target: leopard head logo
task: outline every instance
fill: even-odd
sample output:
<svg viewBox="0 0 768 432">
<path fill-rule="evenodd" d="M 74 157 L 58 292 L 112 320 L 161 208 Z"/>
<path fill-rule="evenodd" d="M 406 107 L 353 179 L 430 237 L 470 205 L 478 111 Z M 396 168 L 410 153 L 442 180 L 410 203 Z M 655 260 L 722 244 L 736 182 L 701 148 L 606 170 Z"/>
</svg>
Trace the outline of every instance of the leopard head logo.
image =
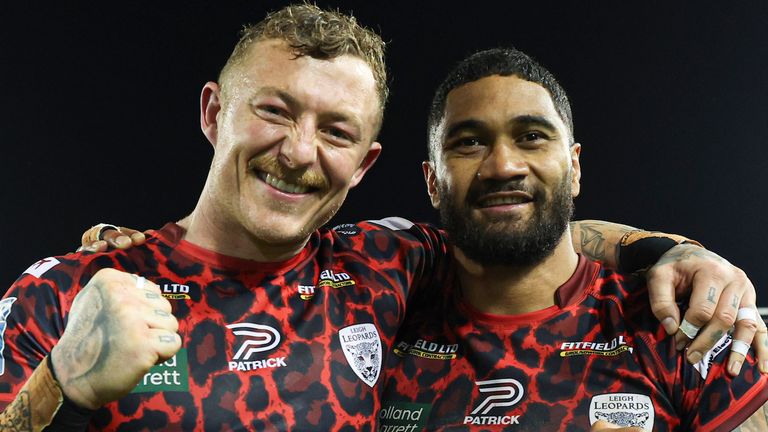
<svg viewBox="0 0 768 432">
<path fill-rule="evenodd" d="M 362 342 L 354 345 L 350 344 L 345 347 L 351 355 L 351 358 L 354 363 L 354 368 L 359 371 L 363 379 L 367 381 L 374 381 L 378 375 L 380 364 L 380 358 L 379 341 L 372 342 Z"/>
</svg>

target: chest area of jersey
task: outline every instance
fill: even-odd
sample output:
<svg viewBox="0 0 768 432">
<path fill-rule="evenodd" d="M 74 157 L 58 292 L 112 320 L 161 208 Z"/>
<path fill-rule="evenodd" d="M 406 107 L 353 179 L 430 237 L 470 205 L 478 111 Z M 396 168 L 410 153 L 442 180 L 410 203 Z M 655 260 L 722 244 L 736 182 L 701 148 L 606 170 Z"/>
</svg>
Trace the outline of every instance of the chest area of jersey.
<svg viewBox="0 0 768 432">
<path fill-rule="evenodd" d="M 385 285 L 371 286 L 371 280 L 342 269 L 330 269 L 305 277 L 299 272 L 272 278 L 253 279 L 197 278 L 162 278 L 155 281 L 172 305 L 182 339 L 182 349 L 171 359 L 152 368 L 129 396 L 110 407 L 110 415 L 102 417 L 100 426 L 109 429 L 110 425 L 125 424 L 146 415 L 148 410 L 162 414 L 161 427 L 203 429 L 232 428 L 285 430 L 290 425 L 314 429 L 331 429 L 347 424 L 358 428 L 371 423 L 379 406 L 383 365 L 400 321 L 402 299 Z"/>
<path fill-rule="evenodd" d="M 559 430 L 566 424 L 574 430 L 588 430 L 592 421 L 605 420 L 620 425 L 653 428 L 657 411 L 669 409 L 665 401 L 658 402 L 656 385 L 643 371 L 637 360 L 636 342 L 630 333 L 569 318 L 546 326 L 522 326 L 517 329 L 497 331 L 467 327 L 440 330 L 423 326 L 421 334 L 408 327 L 395 343 L 394 354 L 388 358 L 391 371 L 386 381 L 384 401 L 378 419 L 382 426 L 402 426 L 415 425 L 416 430 L 422 427 L 476 427 L 492 425 L 509 425 L 521 430 Z"/>
</svg>

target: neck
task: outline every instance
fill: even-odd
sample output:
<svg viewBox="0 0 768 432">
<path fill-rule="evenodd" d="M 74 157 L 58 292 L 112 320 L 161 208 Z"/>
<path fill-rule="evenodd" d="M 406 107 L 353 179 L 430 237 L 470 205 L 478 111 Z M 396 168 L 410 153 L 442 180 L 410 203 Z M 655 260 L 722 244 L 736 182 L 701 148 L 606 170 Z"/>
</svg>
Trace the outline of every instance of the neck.
<svg viewBox="0 0 768 432">
<path fill-rule="evenodd" d="M 544 309 L 555 304 L 555 291 L 573 275 L 578 263 L 578 257 L 572 245 L 570 232 L 567 228 L 552 254 L 538 263 L 529 266 L 521 267 L 510 265 L 484 265 L 467 258 L 460 249 L 454 248 L 458 266 L 457 271 L 462 290 L 462 294 L 466 301 L 481 312 L 500 315 L 516 315 Z"/>
<path fill-rule="evenodd" d="M 194 211 L 179 223 L 186 230 L 184 240 L 217 253 L 229 256 L 261 262 L 275 262 L 284 261 L 298 254 L 307 243 L 309 237 L 292 242 L 280 243 L 272 243 L 259 238 L 251 232 L 245 224 L 227 217 L 215 210 L 216 206 L 205 206 L 202 196 Z"/>
</svg>

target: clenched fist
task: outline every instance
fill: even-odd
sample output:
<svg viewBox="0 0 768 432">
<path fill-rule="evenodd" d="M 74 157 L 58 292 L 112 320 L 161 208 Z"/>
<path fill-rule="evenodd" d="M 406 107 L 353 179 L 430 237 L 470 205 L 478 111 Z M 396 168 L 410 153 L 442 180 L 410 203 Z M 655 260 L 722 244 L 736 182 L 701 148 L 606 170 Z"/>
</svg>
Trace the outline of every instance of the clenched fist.
<svg viewBox="0 0 768 432">
<path fill-rule="evenodd" d="M 66 396 L 82 407 L 94 409 L 128 394 L 153 365 L 171 358 L 181 347 L 177 320 L 171 313 L 171 305 L 162 295 L 157 285 L 140 277 L 112 269 L 99 270 L 75 298 L 63 336 L 52 351 L 51 358 L 54 370 Z"/>
</svg>

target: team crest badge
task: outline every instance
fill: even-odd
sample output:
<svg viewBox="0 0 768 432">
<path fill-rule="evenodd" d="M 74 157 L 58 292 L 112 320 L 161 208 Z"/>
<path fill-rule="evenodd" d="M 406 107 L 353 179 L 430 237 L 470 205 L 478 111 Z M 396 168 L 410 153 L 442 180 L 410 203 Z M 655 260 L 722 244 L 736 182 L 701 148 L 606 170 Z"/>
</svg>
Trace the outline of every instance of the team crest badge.
<svg viewBox="0 0 768 432">
<path fill-rule="evenodd" d="M 0 301 L 0 375 L 3 375 L 4 372 L 5 362 L 3 355 L 4 346 L 4 342 L 3 335 L 7 325 L 6 320 L 10 313 L 12 304 L 18 299 L 15 297 L 9 297 Z"/>
<path fill-rule="evenodd" d="M 623 427 L 638 427 L 648 430 L 652 430 L 654 423 L 655 411 L 650 397 L 646 395 L 630 393 L 612 393 L 593 396 L 590 402 L 589 414 L 590 424 L 594 424 L 596 421 L 601 420 Z"/>
<path fill-rule="evenodd" d="M 349 364 L 355 373 L 363 382 L 372 387 L 376 382 L 380 374 L 382 358 L 382 350 L 381 343 L 378 331 L 374 325 L 370 323 L 363 323 L 350 326 L 343 328 L 339 331 L 339 339 L 345 356 Z"/>
</svg>

